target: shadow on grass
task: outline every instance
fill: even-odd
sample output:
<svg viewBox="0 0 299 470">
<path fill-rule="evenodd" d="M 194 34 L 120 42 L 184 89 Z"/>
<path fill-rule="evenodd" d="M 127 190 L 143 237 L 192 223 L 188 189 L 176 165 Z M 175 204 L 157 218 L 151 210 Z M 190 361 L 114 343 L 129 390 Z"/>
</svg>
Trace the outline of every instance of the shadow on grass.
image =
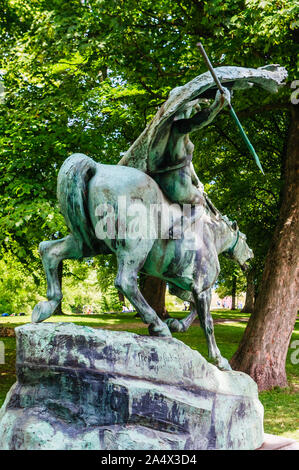
<svg viewBox="0 0 299 470">
<path fill-rule="evenodd" d="M 291 363 L 291 354 L 294 350 L 290 349 L 287 358 L 286 369 L 290 386 L 286 389 L 274 389 L 270 391 L 260 393 L 260 398 L 265 410 L 264 428 L 266 433 L 281 435 L 299 440 L 299 424 L 298 420 L 299 412 L 299 386 L 298 365 Z M 47 321 L 56 322 L 70 321 L 80 325 L 105 328 L 110 328 L 114 326 L 121 330 L 125 330 L 136 334 L 147 335 L 148 331 L 140 319 L 135 317 L 135 313 L 118 313 L 116 314 L 82 315 L 78 314 L 74 315 L 53 316 Z M 237 321 L 238 312 L 235 323 L 215 324 L 215 334 L 218 346 L 223 356 L 230 359 L 236 350 L 245 328 L 246 324 Z M 0 366 L 0 406 L 1 406 L 9 389 L 15 381 L 15 338 L 0 338 L 5 344 L 5 364 Z M 173 336 L 199 352 L 207 359 L 208 352 L 205 338 L 202 330 L 199 325 L 194 325 L 185 333 L 175 333 Z M 0 317 L 0 326 L 14 327 L 30 322 L 30 316 L 25 317 Z M 299 338 L 299 323 L 297 320 L 291 341 Z M 170 312 L 174 316 L 181 319 L 189 312 Z M 220 312 L 226 319 L 231 318 L 231 311 L 227 312 L 226 316 L 222 309 Z M 218 311 L 212 316 L 217 317 Z M 17 323 L 12 321 L 18 319 Z"/>
</svg>

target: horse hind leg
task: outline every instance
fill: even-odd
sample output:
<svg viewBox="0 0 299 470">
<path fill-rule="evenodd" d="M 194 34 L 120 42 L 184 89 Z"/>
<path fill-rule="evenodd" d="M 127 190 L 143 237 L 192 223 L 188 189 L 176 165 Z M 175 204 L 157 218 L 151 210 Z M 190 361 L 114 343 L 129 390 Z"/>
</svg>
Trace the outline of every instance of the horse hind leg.
<svg viewBox="0 0 299 470">
<path fill-rule="evenodd" d="M 118 272 L 115 281 L 115 287 L 123 293 L 134 307 L 139 314 L 143 322 L 149 325 L 149 333 L 153 336 L 171 336 L 168 326 L 160 319 L 156 313 L 150 306 L 142 295 L 138 287 L 137 280 L 137 275 L 144 262 L 144 260 L 138 262 L 136 259 L 136 255 L 133 251 L 132 254 L 122 252 L 121 256 L 118 259 Z"/>
<path fill-rule="evenodd" d="M 62 294 L 59 276 L 59 267 L 63 259 L 78 259 L 83 257 L 81 245 L 72 235 L 70 235 L 62 239 L 42 242 L 39 247 L 39 251 L 41 255 L 44 269 L 47 281 L 47 295 L 48 301 L 39 302 L 34 308 L 32 314 L 32 322 L 36 323 L 41 322 L 50 317 L 56 310 L 62 299 Z"/>
<path fill-rule="evenodd" d="M 189 314 L 185 318 L 181 320 L 174 318 L 169 318 L 164 321 L 169 326 L 170 331 L 175 332 L 186 332 L 189 328 L 193 322 L 197 315 L 197 311 L 196 310 L 192 293 L 184 290 L 174 285 L 170 285 L 169 290 L 171 294 L 176 296 L 182 300 L 190 302 L 191 309 Z"/>
</svg>

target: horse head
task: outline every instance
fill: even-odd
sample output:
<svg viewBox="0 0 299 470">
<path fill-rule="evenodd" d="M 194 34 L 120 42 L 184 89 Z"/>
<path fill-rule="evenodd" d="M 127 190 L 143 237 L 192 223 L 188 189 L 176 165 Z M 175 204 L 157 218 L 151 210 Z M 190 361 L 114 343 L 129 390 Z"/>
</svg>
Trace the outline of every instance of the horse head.
<svg viewBox="0 0 299 470">
<path fill-rule="evenodd" d="M 236 221 L 229 221 L 230 227 L 235 233 L 235 238 L 232 245 L 227 249 L 226 254 L 239 263 L 240 266 L 243 271 L 247 270 L 248 266 L 246 262 L 254 257 L 253 251 L 248 245 L 246 239 L 246 235 L 240 231 Z"/>
</svg>

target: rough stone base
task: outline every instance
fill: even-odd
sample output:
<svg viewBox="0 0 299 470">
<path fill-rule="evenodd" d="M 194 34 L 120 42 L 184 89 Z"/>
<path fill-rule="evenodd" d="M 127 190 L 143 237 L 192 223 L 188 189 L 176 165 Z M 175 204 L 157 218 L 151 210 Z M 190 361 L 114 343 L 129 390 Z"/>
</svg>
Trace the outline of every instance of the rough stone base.
<svg viewBox="0 0 299 470">
<path fill-rule="evenodd" d="M 207 362 L 199 353 L 174 338 L 158 338 L 117 331 L 94 329 L 69 323 L 30 324 L 16 328 L 17 344 L 17 382 L 10 390 L 0 411 L 0 449 L 68 449 L 127 450 L 143 449 L 147 450 L 256 449 L 263 445 L 263 408 L 258 399 L 257 386 L 249 376 L 240 372 L 223 372 Z"/>
</svg>

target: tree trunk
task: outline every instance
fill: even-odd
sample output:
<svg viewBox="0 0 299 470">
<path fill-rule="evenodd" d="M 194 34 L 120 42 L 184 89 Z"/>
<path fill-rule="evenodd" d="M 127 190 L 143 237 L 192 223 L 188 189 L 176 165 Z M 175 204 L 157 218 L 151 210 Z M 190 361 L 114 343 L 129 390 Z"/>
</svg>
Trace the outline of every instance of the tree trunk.
<svg viewBox="0 0 299 470">
<path fill-rule="evenodd" d="M 237 278 L 234 274 L 233 276 L 232 283 L 232 293 L 231 291 L 232 299 L 231 310 L 235 310 L 236 308 L 236 296 L 237 282 Z"/>
<path fill-rule="evenodd" d="M 62 284 L 63 268 L 63 262 L 61 261 L 58 266 L 58 278 L 60 286 L 60 288 L 62 288 Z M 61 301 L 55 310 L 53 314 L 54 315 L 64 315 L 64 314 L 62 310 L 62 303 Z"/>
<path fill-rule="evenodd" d="M 141 287 L 141 292 L 144 297 L 149 304 L 155 311 L 160 318 L 163 319 L 169 318 L 169 316 L 165 306 L 166 283 L 162 280 L 155 277 L 145 275 L 142 280 Z"/>
<path fill-rule="evenodd" d="M 296 319 L 299 306 L 299 245 L 298 241 L 299 225 L 299 173 L 298 169 L 299 155 L 298 137 L 299 133 L 299 106 L 291 106 L 292 119 L 290 125 L 285 156 L 285 164 L 283 169 L 284 183 L 282 194 L 280 213 L 269 251 L 267 255 L 258 297 L 257 298 L 254 312 L 251 316 L 238 349 L 232 359 L 231 364 L 234 369 L 240 370 L 250 375 L 257 383 L 260 390 L 268 390 L 275 386 L 286 387 L 287 383 L 285 364 L 289 343 Z"/>
<path fill-rule="evenodd" d="M 255 292 L 254 275 L 255 277 L 254 269 L 250 269 L 250 270 L 247 275 L 247 280 L 246 295 L 245 304 L 242 310 L 242 313 L 252 313 L 254 310 L 255 296 Z"/>
</svg>

